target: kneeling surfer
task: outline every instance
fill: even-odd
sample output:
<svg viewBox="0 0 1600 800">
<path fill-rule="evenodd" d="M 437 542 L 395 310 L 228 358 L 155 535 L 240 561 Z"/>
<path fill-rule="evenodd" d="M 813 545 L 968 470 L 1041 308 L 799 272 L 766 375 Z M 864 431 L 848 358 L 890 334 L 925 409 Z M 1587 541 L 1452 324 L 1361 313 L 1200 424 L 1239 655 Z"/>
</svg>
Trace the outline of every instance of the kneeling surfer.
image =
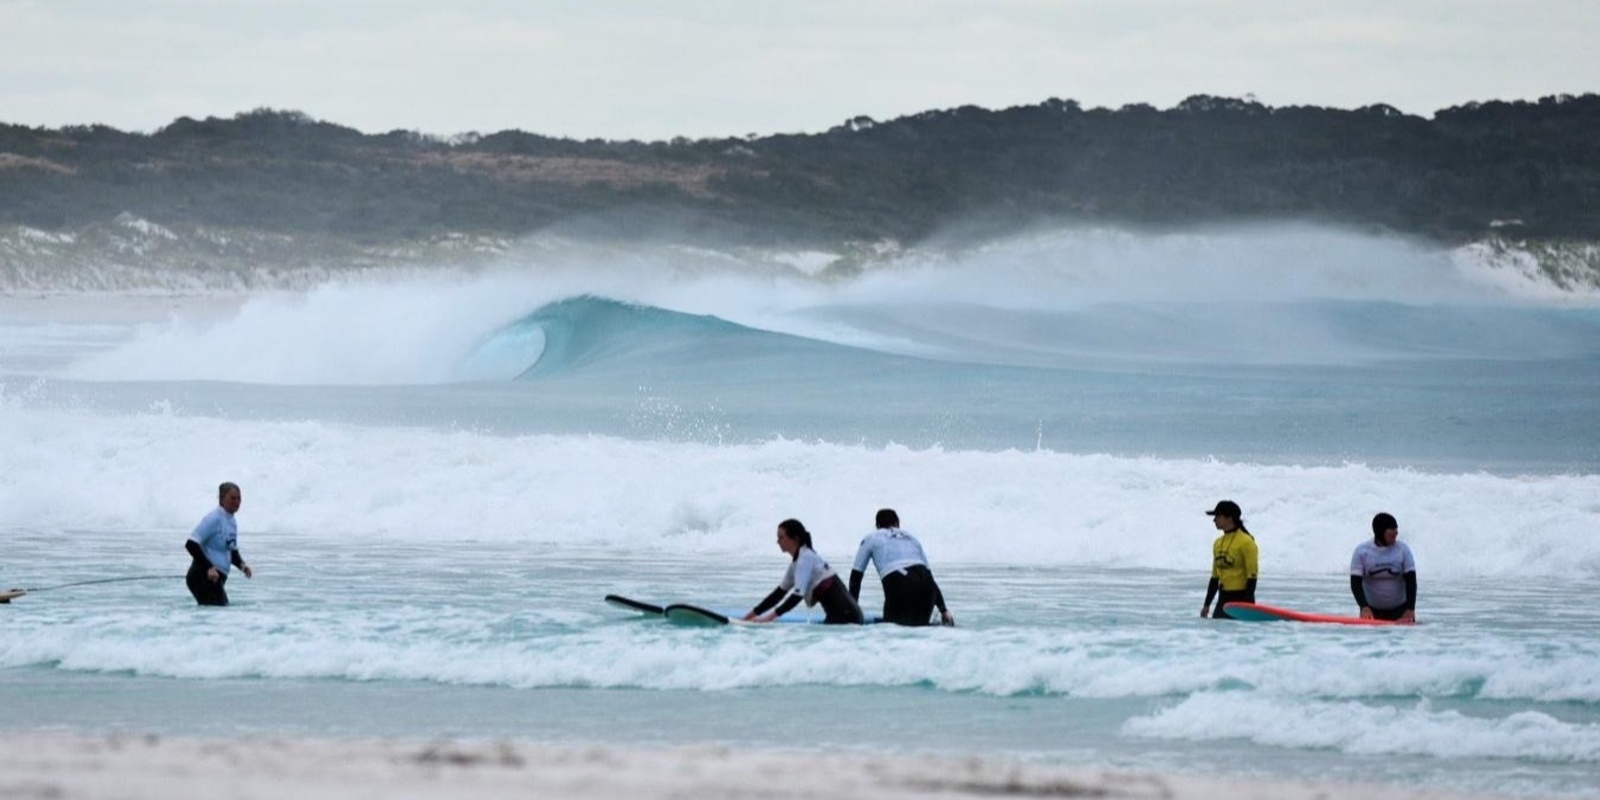
<svg viewBox="0 0 1600 800">
<path fill-rule="evenodd" d="M 861 624 L 864 620 L 860 608 L 832 569 L 813 548 L 811 535 L 797 519 L 786 519 L 777 526 L 776 538 L 779 548 L 791 557 L 791 563 L 778 587 L 742 618 L 746 621 L 765 623 L 771 622 L 803 601 L 809 606 L 820 604 L 826 613 L 825 624 Z"/>
<path fill-rule="evenodd" d="M 864 537 L 856 554 L 851 572 L 849 590 L 852 598 L 859 599 L 864 572 L 869 562 L 877 567 L 884 594 L 882 621 L 909 626 L 927 626 L 933 611 L 937 606 L 942 625 L 953 626 L 955 622 L 945 603 L 944 597 L 929 567 L 927 558 L 920 542 L 909 532 L 901 529 L 898 515 L 894 510 L 885 508 L 878 511 L 875 518 L 876 530 Z"/>
</svg>

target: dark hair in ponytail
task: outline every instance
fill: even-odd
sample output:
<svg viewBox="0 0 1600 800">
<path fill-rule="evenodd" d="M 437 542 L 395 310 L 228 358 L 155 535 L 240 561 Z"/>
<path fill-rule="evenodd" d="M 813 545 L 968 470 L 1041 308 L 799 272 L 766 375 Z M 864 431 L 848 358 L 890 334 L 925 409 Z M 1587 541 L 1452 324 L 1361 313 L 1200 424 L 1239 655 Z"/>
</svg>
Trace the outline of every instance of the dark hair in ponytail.
<svg viewBox="0 0 1600 800">
<path fill-rule="evenodd" d="M 792 558 L 798 559 L 799 548 L 813 548 L 811 534 L 799 520 L 790 518 L 778 523 L 778 527 L 786 536 L 800 544 Z"/>
</svg>

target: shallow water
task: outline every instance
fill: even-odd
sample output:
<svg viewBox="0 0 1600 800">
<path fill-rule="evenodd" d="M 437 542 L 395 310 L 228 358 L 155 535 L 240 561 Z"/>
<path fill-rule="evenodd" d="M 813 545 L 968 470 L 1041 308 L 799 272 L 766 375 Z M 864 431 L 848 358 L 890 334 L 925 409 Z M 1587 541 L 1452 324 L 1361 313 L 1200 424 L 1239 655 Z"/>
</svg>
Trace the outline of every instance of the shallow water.
<svg viewBox="0 0 1600 800">
<path fill-rule="evenodd" d="M 1280 276 L 1279 249 L 1235 246 L 1202 277 L 1181 270 L 1193 250 L 1135 249 L 1121 262 L 1076 252 L 1001 253 L 825 284 L 728 270 L 699 274 L 609 264 L 569 273 L 402 278 L 150 310 L 149 302 L 41 305 L 0 318 L 0 586 L 40 587 L 110 578 L 168 577 L 45 590 L 0 607 L 0 724 L 15 729 L 328 736 L 513 737 L 554 742 L 718 743 L 741 747 L 996 755 L 1054 763 L 1582 796 L 1600 779 L 1600 465 L 1600 317 L 1583 302 L 1511 296 L 1428 255 L 1366 243 L 1345 263 L 1332 245 Z M 893 506 L 924 541 L 959 628 L 683 627 L 626 614 L 601 602 L 606 593 L 740 609 L 762 598 L 783 573 L 773 525 L 798 515 L 839 570 L 880 506 Z M 1261 601 L 1308 610 L 1353 614 L 1345 568 L 1375 511 L 1394 512 L 1419 562 L 1422 624 L 1407 630 L 1200 620 L 1213 529 L 1202 511 L 1224 496 L 1239 501 L 1262 549 Z M 226 479 L 244 486 L 240 545 L 259 575 L 231 578 L 232 608 L 196 609 L 182 588 L 183 541 Z"/>
<path fill-rule="evenodd" d="M 194 608 L 177 579 L 103 584 L 39 592 L 2 609 L 8 636 L 0 647 L 1 724 L 23 729 L 132 730 L 195 734 L 285 733 L 316 736 L 505 737 L 555 742 L 670 744 L 690 741 L 754 747 L 997 755 L 1062 764 L 1348 780 L 1359 764 L 1360 779 L 1466 789 L 1583 794 L 1600 771 L 1600 612 L 1569 602 L 1586 584 L 1562 580 L 1515 592 L 1492 580 L 1426 582 L 1423 625 L 1402 629 L 1211 621 L 1196 617 L 1204 580 L 1171 570 L 947 564 L 939 572 L 960 628 L 680 627 L 617 610 L 601 601 L 603 593 L 730 606 L 754 604 L 782 569 L 780 552 L 735 561 L 725 556 L 631 556 L 602 549 L 471 543 L 386 545 L 276 532 L 254 536 L 258 578 L 230 580 L 235 606 L 221 610 Z M 1294 575 L 1264 582 L 1262 598 L 1293 607 L 1350 613 L 1340 575 Z M 171 534 L 77 531 L 72 546 L 88 563 L 114 563 L 171 546 Z M 97 573 L 59 569 L 57 535 L 11 530 L 10 568 L 90 581 Z M 152 571 L 182 560 L 145 558 Z"/>
</svg>

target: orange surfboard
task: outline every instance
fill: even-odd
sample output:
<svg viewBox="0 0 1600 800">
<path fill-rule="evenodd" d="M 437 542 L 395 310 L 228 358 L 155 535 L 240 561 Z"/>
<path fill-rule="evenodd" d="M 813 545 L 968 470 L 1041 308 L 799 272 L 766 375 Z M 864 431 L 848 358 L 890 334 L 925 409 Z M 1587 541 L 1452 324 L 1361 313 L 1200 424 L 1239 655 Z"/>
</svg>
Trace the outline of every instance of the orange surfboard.
<svg viewBox="0 0 1600 800">
<path fill-rule="evenodd" d="M 1411 624 L 1403 622 L 1374 619 L 1366 619 L 1356 616 L 1333 615 L 1305 612 L 1254 603 L 1230 602 L 1224 606 L 1226 613 L 1233 618 L 1242 621 L 1289 621 L 1354 625 L 1385 626 Z"/>
</svg>

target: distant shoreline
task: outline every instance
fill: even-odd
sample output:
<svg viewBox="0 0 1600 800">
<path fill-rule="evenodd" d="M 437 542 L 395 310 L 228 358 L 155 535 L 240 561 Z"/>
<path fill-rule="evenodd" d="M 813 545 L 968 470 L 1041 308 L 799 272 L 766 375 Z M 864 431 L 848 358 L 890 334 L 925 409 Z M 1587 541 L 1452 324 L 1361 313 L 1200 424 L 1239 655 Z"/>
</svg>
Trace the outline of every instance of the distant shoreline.
<svg viewBox="0 0 1600 800">
<path fill-rule="evenodd" d="M 993 111 L 970 106 L 927 111 L 883 121 L 858 116 L 820 134 L 639 141 L 570 140 L 516 130 L 444 139 L 401 131 L 370 135 L 296 111 L 262 109 L 225 118 L 180 118 L 148 136 L 93 124 L 51 130 L 0 123 L 0 226 L 22 225 L 55 235 L 84 231 L 127 213 L 169 231 L 186 226 L 263 232 L 242 247 L 270 250 L 293 241 L 319 237 L 380 244 L 451 236 L 519 238 L 544 233 L 605 236 L 626 240 L 723 241 L 747 246 L 803 248 L 889 239 L 920 247 L 942 240 L 978 241 L 1054 224 L 1163 227 L 1299 222 L 1424 239 L 1450 247 L 1500 234 L 1541 242 L 1600 240 L 1600 218 L 1592 212 L 1600 174 L 1593 132 L 1600 127 L 1600 94 L 1562 95 L 1531 102 L 1468 102 L 1421 118 L 1380 103 L 1353 109 L 1265 105 L 1253 99 L 1195 95 L 1166 110 L 1139 103 L 1106 110 L 1059 98 Z"/>
</svg>

